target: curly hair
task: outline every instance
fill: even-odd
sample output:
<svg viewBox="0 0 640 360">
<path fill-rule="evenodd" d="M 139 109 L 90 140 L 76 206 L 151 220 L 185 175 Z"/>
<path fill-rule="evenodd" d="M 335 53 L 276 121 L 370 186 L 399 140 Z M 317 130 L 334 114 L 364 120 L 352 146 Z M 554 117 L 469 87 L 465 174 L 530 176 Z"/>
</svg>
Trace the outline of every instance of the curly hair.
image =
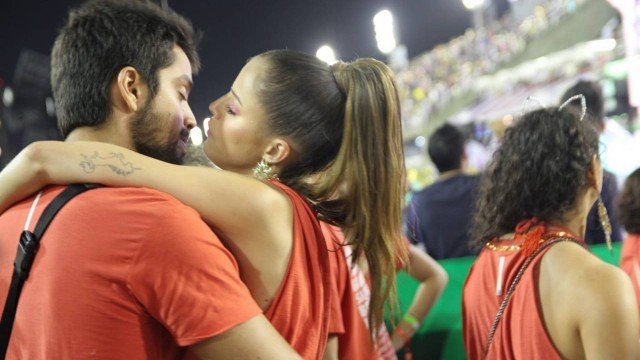
<svg viewBox="0 0 640 360">
<path fill-rule="evenodd" d="M 618 214 L 620 222 L 628 233 L 633 234 L 640 234 L 640 168 L 637 168 L 626 180 L 623 189 L 618 199 Z"/>
<path fill-rule="evenodd" d="M 575 207 L 579 194 L 589 186 L 587 174 L 590 170 L 593 156 L 598 156 L 598 134 L 593 126 L 580 120 L 573 111 L 554 108 L 546 108 L 527 113 L 511 128 L 507 129 L 502 145 L 496 152 L 493 159 L 481 181 L 471 236 L 471 246 L 478 248 L 487 241 L 513 231 L 520 221 L 534 217 L 546 222 L 557 220 L 562 221 L 567 213 Z"/>
</svg>

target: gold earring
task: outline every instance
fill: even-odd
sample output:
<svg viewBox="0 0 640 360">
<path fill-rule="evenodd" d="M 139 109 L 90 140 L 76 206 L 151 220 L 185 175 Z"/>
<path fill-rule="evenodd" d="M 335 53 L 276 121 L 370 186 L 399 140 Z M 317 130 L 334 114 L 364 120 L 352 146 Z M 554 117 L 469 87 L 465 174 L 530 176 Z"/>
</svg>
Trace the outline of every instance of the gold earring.
<svg viewBox="0 0 640 360">
<path fill-rule="evenodd" d="M 260 180 L 265 181 L 274 180 L 278 180 L 278 176 L 275 173 L 273 168 L 263 159 L 261 159 L 257 166 L 253 168 L 253 173 L 254 177 Z"/>
<path fill-rule="evenodd" d="M 608 250 L 613 255 L 612 241 L 611 238 L 612 228 L 606 207 L 605 206 L 600 195 L 597 200 L 598 214 L 599 219 L 603 230 L 605 235 L 605 239 Z"/>
</svg>

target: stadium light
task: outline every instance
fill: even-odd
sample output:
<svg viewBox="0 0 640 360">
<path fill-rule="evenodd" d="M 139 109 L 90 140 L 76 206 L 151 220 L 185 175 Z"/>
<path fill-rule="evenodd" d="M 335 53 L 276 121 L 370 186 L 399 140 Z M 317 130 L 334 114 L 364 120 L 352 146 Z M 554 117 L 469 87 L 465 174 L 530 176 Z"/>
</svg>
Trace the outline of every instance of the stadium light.
<svg viewBox="0 0 640 360">
<path fill-rule="evenodd" d="M 8 108 L 12 106 L 14 102 L 15 98 L 14 92 L 11 88 L 7 86 L 4 90 L 2 96 L 2 100 L 4 105 Z"/>
<path fill-rule="evenodd" d="M 197 126 L 196 126 L 190 130 L 190 139 L 193 145 L 198 146 L 203 143 L 203 134 L 201 129 Z"/>
<path fill-rule="evenodd" d="M 316 55 L 319 59 L 325 62 L 330 65 L 332 65 L 337 62 L 334 50 L 329 46 L 327 45 L 323 45 L 317 50 Z"/>
<path fill-rule="evenodd" d="M 395 37 L 393 16 L 391 12 L 385 9 L 376 14 L 373 19 L 376 41 L 379 49 L 382 53 L 389 54 L 396 48 L 397 44 Z"/>
<path fill-rule="evenodd" d="M 606 52 L 613 51 L 616 47 L 618 42 L 614 39 L 600 39 L 598 40 L 593 40 L 588 42 L 589 49 L 593 52 Z"/>
<path fill-rule="evenodd" d="M 211 119 L 212 118 L 208 117 L 203 120 L 203 127 L 205 136 L 209 137 L 208 136 L 209 130 L 209 123 Z"/>
<path fill-rule="evenodd" d="M 485 2 L 485 0 L 462 0 L 463 5 L 469 10 L 472 10 L 477 9 L 483 6 Z"/>
<path fill-rule="evenodd" d="M 55 103 L 52 97 L 47 97 L 45 100 L 45 106 L 46 112 L 49 117 L 54 117 L 56 113 L 55 112 Z"/>
</svg>

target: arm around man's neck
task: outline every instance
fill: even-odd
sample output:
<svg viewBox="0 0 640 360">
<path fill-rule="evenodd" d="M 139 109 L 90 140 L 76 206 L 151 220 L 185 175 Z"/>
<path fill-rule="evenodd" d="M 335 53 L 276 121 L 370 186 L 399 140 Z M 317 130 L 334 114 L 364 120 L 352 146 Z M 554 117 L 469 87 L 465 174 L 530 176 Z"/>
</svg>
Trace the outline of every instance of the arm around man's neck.
<svg viewBox="0 0 640 360">
<path fill-rule="evenodd" d="M 281 336 L 269 322 L 264 315 L 261 314 L 219 335 L 191 346 L 190 350 L 201 359 L 211 360 L 218 359 L 243 359 L 247 360 L 254 359 L 302 359 Z"/>
</svg>

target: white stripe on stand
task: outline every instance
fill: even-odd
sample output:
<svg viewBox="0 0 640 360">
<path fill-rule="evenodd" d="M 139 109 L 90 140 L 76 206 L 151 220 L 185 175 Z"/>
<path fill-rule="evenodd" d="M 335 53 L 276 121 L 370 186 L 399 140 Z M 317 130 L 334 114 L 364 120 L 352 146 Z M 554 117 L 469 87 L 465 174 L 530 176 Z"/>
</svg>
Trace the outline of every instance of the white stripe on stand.
<svg viewBox="0 0 640 360">
<path fill-rule="evenodd" d="M 497 296 L 501 296 L 503 292 L 503 276 L 505 260 L 505 256 L 501 256 L 499 259 L 499 265 L 497 282 L 496 287 L 496 294 Z"/>
</svg>

